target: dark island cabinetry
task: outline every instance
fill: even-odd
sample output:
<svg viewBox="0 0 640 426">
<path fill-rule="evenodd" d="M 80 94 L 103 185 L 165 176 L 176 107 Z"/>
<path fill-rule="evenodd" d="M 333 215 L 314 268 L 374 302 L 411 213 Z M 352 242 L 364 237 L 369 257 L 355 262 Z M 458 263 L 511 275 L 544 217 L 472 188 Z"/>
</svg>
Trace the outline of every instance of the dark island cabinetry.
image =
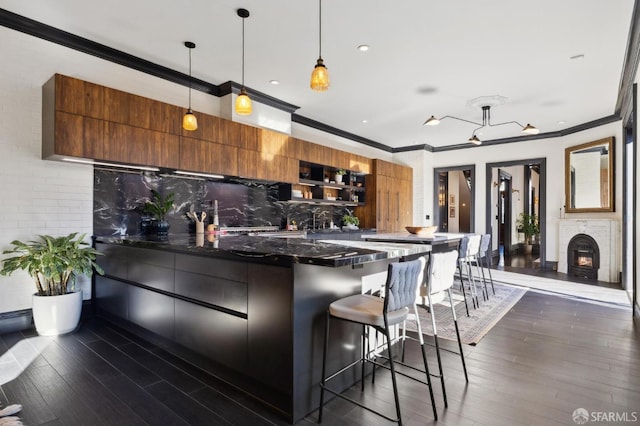
<svg viewBox="0 0 640 426">
<path fill-rule="evenodd" d="M 106 273 L 105 277 L 96 277 L 96 299 L 99 313 L 111 315 L 132 323 L 238 372 L 248 372 L 264 384 L 286 392 L 290 379 L 291 356 L 281 352 L 291 347 L 291 318 L 290 309 L 292 274 L 291 268 L 255 264 L 154 250 L 97 243 L 96 248 L 106 255 L 98 258 Z"/>
<path fill-rule="evenodd" d="M 281 266 L 223 259 L 207 256 L 111 244 L 96 243 L 96 248 L 105 255 L 98 259 L 106 274 L 95 278 L 95 302 L 98 314 L 155 343 L 231 383 L 280 412 L 291 422 L 296 422 L 317 407 L 318 399 L 319 364 L 315 362 L 321 354 L 322 314 L 327 305 L 336 297 L 359 292 L 361 284 L 351 267 L 331 268 L 313 265 L 299 265 Z M 352 336 L 353 348 L 359 347 L 358 332 L 347 326 L 345 333 Z M 347 283 L 339 278 L 340 270 L 352 271 Z M 331 281 L 311 279 L 319 275 L 319 268 Z M 352 355 L 357 357 L 357 348 Z"/>
</svg>

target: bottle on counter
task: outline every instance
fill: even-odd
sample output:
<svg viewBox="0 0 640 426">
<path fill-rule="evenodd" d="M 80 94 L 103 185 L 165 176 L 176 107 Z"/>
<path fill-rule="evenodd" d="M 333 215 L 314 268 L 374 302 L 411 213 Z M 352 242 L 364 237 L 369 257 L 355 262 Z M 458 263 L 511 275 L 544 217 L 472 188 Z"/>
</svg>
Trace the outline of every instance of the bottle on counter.
<svg viewBox="0 0 640 426">
<path fill-rule="evenodd" d="M 218 206 L 218 201 L 216 200 L 214 200 L 214 205 L 213 222 L 214 228 L 216 231 L 219 230 L 219 225 Z"/>
</svg>

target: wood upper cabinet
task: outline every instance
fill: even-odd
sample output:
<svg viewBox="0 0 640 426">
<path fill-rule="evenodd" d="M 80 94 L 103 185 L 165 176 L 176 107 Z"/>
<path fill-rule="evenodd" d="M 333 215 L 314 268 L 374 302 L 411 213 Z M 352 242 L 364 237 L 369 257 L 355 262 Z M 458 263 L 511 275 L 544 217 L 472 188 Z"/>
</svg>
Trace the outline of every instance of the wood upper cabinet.
<svg viewBox="0 0 640 426">
<path fill-rule="evenodd" d="M 108 121 L 151 130 L 177 135 L 181 134 L 182 117 L 184 112 L 182 108 L 128 93 L 113 89 L 105 88 L 104 103 L 104 118 Z"/>
<path fill-rule="evenodd" d="M 294 183 L 298 182 L 299 161 L 295 159 L 279 155 L 263 153 L 256 151 L 239 148 L 238 153 L 238 173 L 239 177 L 266 180 L 271 180 L 281 182 Z"/>
<path fill-rule="evenodd" d="M 56 74 L 51 81 L 55 81 L 55 109 L 73 114 L 101 119 L 104 115 L 104 87 L 77 79 Z"/>
<path fill-rule="evenodd" d="M 234 176 L 238 176 L 238 148 L 231 146 L 192 138 L 182 137 L 180 143 L 180 158 L 179 169 L 187 171 L 224 174 Z"/>
<path fill-rule="evenodd" d="M 104 158 L 113 161 L 141 165 L 150 165 L 175 169 L 179 167 L 179 136 L 110 122 L 106 126 L 104 142 Z"/>
<path fill-rule="evenodd" d="M 294 138 L 288 135 L 197 112 L 198 129 L 193 132 L 182 130 L 182 118 L 186 110 L 180 107 L 69 77 L 57 74 L 43 86 L 43 158 L 69 156 L 128 164 L 180 169 L 197 172 L 214 173 L 280 182 L 295 183 L 299 182 L 299 160 L 369 175 L 373 167 L 372 159 Z M 383 175 L 393 177 L 393 164 L 381 161 L 379 168 L 390 168 Z"/>
</svg>

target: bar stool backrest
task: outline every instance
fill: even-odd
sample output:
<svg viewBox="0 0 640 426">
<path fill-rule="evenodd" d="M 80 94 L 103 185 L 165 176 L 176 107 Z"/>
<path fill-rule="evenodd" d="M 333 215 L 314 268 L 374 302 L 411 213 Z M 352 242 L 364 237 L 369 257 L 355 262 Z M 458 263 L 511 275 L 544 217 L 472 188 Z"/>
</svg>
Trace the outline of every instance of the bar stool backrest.
<svg viewBox="0 0 640 426">
<path fill-rule="evenodd" d="M 458 252 L 455 250 L 447 252 L 431 253 L 429 263 L 427 278 L 428 291 L 432 294 L 448 289 L 454 284 L 454 277 L 457 267 Z"/>
<path fill-rule="evenodd" d="M 413 307 L 416 297 L 416 291 L 418 286 L 423 280 L 426 261 L 423 256 L 415 260 L 403 262 L 396 262 L 389 264 L 385 289 L 384 312 L 390 312 L 402 309 L 406 307 Z"/>
<path fill-rule="evenodd" d="M 458 248 L 458 253 L 459 259 L 463 259 L 467 257 L 467 252 L 469 241 L 469 237 L 470 236 L 464 235 L 460 241 Z"/>
<path fill-rule="evenodd" d="M 469 236 L 469 241 L 467 253 L 467 256 L 474 256 L 478 254 L 480 249 L 481 235 L 479 234 L 474 234 Z"/>
<path fill-rule="evenodd" d="M 481 239 L 480 248 L 480 252 L 479 250 L 480 257 L 484 257 L 489 249 L 490 244 L 491 240 L 491 234 L 483 234 Z"/>
</svg>

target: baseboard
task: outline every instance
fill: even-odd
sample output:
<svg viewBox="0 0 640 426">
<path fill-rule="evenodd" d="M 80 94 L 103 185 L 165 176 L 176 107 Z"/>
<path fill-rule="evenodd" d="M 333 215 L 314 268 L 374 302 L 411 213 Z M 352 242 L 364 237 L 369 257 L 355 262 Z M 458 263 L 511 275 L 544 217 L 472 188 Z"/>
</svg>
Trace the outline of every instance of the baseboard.
<svg viewBox="0 0 640 426">
<path fill-rule="evenodd" d="M 0 313 L 0 334 L 16 332 L 28 329 L 32 327 L 32 313 L 31 309 L 27 309 L 23 310 L 9 312 Z"/>
<path fill-rule="evenodd" d="M 0 313 L 0 334 L 11 333 L 27 330 L 33 328 L 32 309 L 24 309 L 15 311 Z M 93 317 L 93 308 L 91 300 L 83 300 L 83 306 L 81 316 L 82 319 Z"/>
</svg>

